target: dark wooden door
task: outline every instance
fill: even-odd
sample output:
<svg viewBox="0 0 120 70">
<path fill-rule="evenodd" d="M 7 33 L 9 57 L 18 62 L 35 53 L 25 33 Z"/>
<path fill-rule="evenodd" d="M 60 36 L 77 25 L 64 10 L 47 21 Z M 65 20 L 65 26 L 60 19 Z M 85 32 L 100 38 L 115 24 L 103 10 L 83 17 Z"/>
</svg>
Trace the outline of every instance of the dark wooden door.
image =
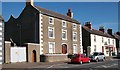
<svg viewBox="0 0 120 70">
<path fill-rule="evenodd" d="M 68 45 L 64 44 L 62 46 L 62 53 L 65 54 L 67 53 L 67 46 Z"/>
<path fill-rule="evenodd" d="M 33 50 L 32 55 L 32 62 L 36 62 L 36 52 L 37 51 Z"/>
</svg>

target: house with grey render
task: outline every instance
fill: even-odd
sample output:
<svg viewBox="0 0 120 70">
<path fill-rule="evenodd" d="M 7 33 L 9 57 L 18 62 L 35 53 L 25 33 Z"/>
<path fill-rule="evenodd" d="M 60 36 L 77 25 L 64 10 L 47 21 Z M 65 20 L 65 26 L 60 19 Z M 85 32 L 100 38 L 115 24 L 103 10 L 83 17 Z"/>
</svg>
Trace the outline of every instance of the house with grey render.
<svg viewBox="0 0 120 70">
<path fill-rule="evenodd" d="M 112 29 L 108 29 L 106 33 L 104 27 L 100 27 L 100 29 L 98 30 L 92 28 L 92 23 L 90 22 L 86 22 L 85 26 L 82 27 L 82 40 L 84 53 L 88 55 L 87 56 L 91 55 L 93 52 L 102 52 L 107 56 L 112 56 L 112 53 L 117 53 L 116 46 L 116 39 L 115 39 L 113 35 L 112 37 Z"/>
<path fill-rule="evenodd" d="M 67 60 L 67 56 L 68 54 L 83 53 L 82 40 L 82 38 L 81 23 L 74 19 L 72 10 L 70 9 L 68 9 L 67 15 L 65 15 L 55 12 L 49 10 L 44 8 L 39 7 L 34 5 L 33 0 L 28 1 L 30 2 L 26 2 L 26 5 L 22 12 L 18 18 L 14 18 L 14 16 L 11 16 L 9 20 L 6 22 L 5 23 L 5 41 L 9 41 L 10 42 L 12 46 L 18 46 L 20 47 L 28 45 L 33 45 L 31 46 L 26 48 L 26 53 L 27 59 L 26 61 L 36 62 L 40 62 L 39 61 L 39 56 L 41 61 L 44 58 L 41 58 L 40 55 L 44 55 L 47 56 L 45 61 L 53 62 L 54 61 L 60 61 Z M 37 46 L 32 46 L 36 44 L 39 49 L 33 49 Z M 9 58 L 12 56 L 10 56 L 9 55 L 8 60 L 10 60 Z M 36 61 L 37 59 L 38 61 Z M 28 48 L 30 49 L 27 49 Z M 32 51 L 29 51 L 30 50 Z"/>
</svg>

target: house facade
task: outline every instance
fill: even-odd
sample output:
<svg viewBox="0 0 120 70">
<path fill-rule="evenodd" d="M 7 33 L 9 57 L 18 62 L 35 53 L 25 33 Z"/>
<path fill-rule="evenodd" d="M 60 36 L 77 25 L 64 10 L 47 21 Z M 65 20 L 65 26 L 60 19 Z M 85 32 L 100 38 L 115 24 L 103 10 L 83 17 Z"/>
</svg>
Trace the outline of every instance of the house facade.
<svg viewBox="0 0 120 70">
<path fill-rule="evenodd" d="M 82 53 L 82 38 L 81 25 L 78 21 L 73 18 L 73 14 L 70 8 L 69 11 L 68 9 L 67 16 L 51 11 L 40 7 L 35 6 L 32 0 L 29 1 L 31 2 L 26 2 L 26 6 L 18 18 L 14 18 L 12 15 L 10 18 L 6 23 L 5 26 L 5 41 L 9 41 L 15 46 L 24 46 L 27 44 L 25 43 L 30 43 L 39 44 L 40 55 L 46 54 L 51 56 L 60 55 L 64 55 L 76 53 Z"/>
<path fill-rule="evenodd" d="M 4 57 L 3 59 L 4 55 L 3 53 L 5 52 L 3 51 L 4 47 L 3 49 L 4 43 L 4 26 L 3 28 L 4 24 L 4 21 L 1 15 L 0 18 L 0 63 L 1 65 L 4 61 Z"/>
<path fill-rule="evenodd" d="M 86 26 L 83 26 L 82 30 L 83 34 L 82 32 L 83 38 L 83 45 L 84 49 L 83 47 L 84 53 L 86 53 L 88 56 L 94 52 L 102 52 L 107 56 L 112 56 L 112 53 L 116 53 L 116 41 L 114 37 L 109 34 L 111 30 L 112 29 L 108 29 L 108 33 L 107 34 L 102 26 L 99 30 L 92 29 L 92 25 L 91 22 L 88 22 L 84 25 Z"/>
<path fill-rule="evenodd" d="M 120 53 L 120 32 L 118 32 L 114 34 L 115 40 L 116 38 L 116 43 L 117 53 Z"/>
</svg>

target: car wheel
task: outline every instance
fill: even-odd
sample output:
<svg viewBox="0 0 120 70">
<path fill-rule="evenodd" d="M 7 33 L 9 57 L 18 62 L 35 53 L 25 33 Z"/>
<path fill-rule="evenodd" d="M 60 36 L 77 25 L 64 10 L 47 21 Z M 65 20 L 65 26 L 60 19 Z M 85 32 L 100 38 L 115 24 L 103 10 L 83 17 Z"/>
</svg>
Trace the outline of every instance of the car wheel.
<svg viewBox="0 0 120 70">
<path fill-rule="evenodd" d="M 81 62 L 80 60 L 80 64 L 83 64 L 82 60 Z"/>
<path fill-rule="evenodd" d="M 99 59 L 97 57 L 96 62 L 99 62 Z"/>
<path fill-rule="evenodd" d="M 89 59 L 88 63 L 92 62 L 90 61 Z"/>
<path fill-rule="evenodd" d="M 103 58 L 102 61 L 105 61 L 105 58 Z"/>
</svg>

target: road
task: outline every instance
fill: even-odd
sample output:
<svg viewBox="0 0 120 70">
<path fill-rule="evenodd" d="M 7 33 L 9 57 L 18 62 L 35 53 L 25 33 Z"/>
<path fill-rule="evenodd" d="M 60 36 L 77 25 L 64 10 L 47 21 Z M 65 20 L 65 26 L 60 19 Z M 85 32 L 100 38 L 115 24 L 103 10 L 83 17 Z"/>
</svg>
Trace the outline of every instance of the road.
<svg viewBox="0 0 120 70">
<path fill-rule="evenodd" d="M 104 68 L 111 68 L 108 70 L 112 69 L 113 70 L 112 68 L 118 68 L 119 64 L 120 64 L 120 60 L 116 59 L 112 59 L 114 60 L 106 60 L 104 63 L 103 61 L 97 62 L 93 62 L 81 64 L 76 64 L 78 63 L 74 64 L 65 62 L 64 64 L 64 62 L 60 63 L 49 64 L 45 64 L 41 65 L 43 64 L 40 65 L 39 63 L 35 65 L 36 64 L 29 66 L 25 65 L 27 66 L 23 65 L 23 68 L 23 69 L 18 69 L 20 68 L 19 65 L 17 69 L 13 69 L 15 68 L 15 65 L 12 66 L 14 66 L 12 70 L 27 70 L 25 69 L 24 68 L 26 68 L 30 70 L 34 70 L 32 69 L 36 70 L 34 69 L 39 70 L 44 70 L 42 69 L 47 70 L 54 70 L 52 69 L 56 70 L 56 69 L 58 70 L 61 69 L 59 70 L 64 69 L 65 70 L 66 68 L 66 70 L 74 68 L 80 69 L 84 69 L 85 68 L 89 70 L 93 70 L 95 67 L 95 69 Z M 4 69 L 8 67 L 4 67 L 4 65 L 2 70 L 10 70 L 8 69 Z"/>
<path fill-rule="evenodd" d="M 34 66 L 34 68 L 118 68 L 118 60 L 108 60 L 104 62 L 100 61 L 102 62 L 94 62 L 81 64 L 77 63 L 71 64 L 73 63 L 64 63 L 58 64 L 48 65 L 38 66 Z"/>
</svg>

